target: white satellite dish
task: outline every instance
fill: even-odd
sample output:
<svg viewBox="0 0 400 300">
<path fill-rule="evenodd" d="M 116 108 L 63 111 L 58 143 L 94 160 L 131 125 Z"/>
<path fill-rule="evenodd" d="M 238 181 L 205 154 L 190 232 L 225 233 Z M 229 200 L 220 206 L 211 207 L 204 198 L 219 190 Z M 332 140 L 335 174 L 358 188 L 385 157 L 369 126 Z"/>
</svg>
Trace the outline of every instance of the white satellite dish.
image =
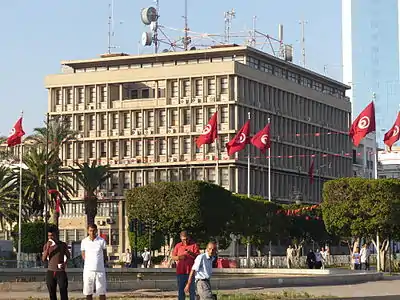
<svg viewBox="0 0 400 300">
<path fill-rule="evenodd" d="M 151 22 L 150 27 L 151 31 L 153 31 L 153 32 L 157 30 L 157 23 L 155 22 Z"/>
<path fill-rule="evenodd" d="M 149 7 L 141 10 L 141 18 L 142 22 L 146 25 L 150 25 L 153 22 L 157 21 L 158 17 L 157 10 L 153 7 Z"/>
<path fill-rule="evenodd" d="M 142 46 L 151 46 L 153 38 L 153 36 L 151 32 L 143 32 L 142 37 L 142 41 L 141 39 Z"/>
</svg>

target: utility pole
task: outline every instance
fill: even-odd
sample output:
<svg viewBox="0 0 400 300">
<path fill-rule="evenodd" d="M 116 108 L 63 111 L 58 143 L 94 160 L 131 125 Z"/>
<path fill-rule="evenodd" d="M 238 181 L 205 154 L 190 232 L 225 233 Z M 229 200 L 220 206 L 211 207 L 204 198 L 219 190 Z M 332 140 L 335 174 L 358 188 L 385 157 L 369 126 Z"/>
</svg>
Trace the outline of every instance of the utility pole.
<svg viewBox="0 0 400 300">
<path fill-rule="evenodd" d="M 305 40 L 305 25 L 309 23 L 308 22 L 304 20 L 302 20 L 298 22 L 301 26 L 301 39 L 302 57 L 302 66 L 305 67 L 306 67 L 306 57 Z"/>
<path fill-rule="evenodd" d="M 184 50 L 187 51 L 188 49 L 189 44 L 188 31 L 189 31 L 188 24 L 188 13 L 187 0 L 185 0 L 185 9 L 184 22 L 185 20 L 184 31 L 185 34 L 184 39 Z"/>
</svg>

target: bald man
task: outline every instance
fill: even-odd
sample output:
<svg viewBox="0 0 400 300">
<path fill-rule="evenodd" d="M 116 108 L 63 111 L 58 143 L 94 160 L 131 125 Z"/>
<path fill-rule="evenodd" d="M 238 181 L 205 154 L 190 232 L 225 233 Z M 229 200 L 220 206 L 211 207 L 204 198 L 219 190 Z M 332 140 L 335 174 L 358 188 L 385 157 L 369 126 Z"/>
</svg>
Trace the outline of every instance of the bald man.
<svg viewBox="0 0 400 300">
<path fill-rule="evenodd" d="M 205 253 L 201 254 L 196 257 L 195 261 L 189 276 L 188 282 L 185 288 L 185 292 L 188 293 L 190 288 L 190 284 L 192 283 L 193 277 L 195 277 L 195 282 L 196 290 L 200 300 L 213 300 L 214 298 L 212 293 L 210 281 L 212 274 L 212 258 L 215 254 L 217 249 L 215 242 L 209 242 L 206 249 Z"/>
</svg>

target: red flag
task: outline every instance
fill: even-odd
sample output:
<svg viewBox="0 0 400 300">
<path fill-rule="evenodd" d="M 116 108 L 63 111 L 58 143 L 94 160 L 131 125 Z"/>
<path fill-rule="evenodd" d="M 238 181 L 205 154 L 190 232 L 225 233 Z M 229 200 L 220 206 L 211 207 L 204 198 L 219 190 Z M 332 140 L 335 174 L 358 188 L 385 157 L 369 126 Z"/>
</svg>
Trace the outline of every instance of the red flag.
<svg viewBox="0 0 400 300">
<path fill-rule="evenodd" d="M 352 139 L 354 145 L 357 147 L 361 141 L 367 134 L 376 131 L 375 114 L 374 104 L 372 101 L 360 114 L 354 121 L 351 126 L 350 130 L 349 135 Z"/>
<path fill-rule="evenodd" d="M 310 184 L 313 184 L 314 182 L 314 161 L 313 159 L 309 168 L 308 174 L 309 176 L 309 180 Z"/>
<path fill-rule="evenodd" d="M 398 141 L 400 137 L 399 135 L 400 129 L 400 111 L 397 115 L 396 121 L 395 122 L 391 129 L 387 132 L 385 133 L 384 138 L 384 143 L 388 146 L 390 151 L 391 151 L 392 145 Z"/>
<path fill-rule="evenodd" d="M 61 211 L 61 203 L 60 194 L 57 194 L 56 202 L 55 207 L 55 211 L 56 213 L 60 213 Z"/>
<path fill-rule="evenodd" d="M 228 156 L 232 155 L 237 152 L 243 150 L 248 142 L 249 142 L 250 128 L 250 120 L 248 120 L 244 125 L 237 133 L 233 139 L 226 144 L 226 147 L 228 151 Z"/>
<path fill-rule="evenodd" d="M 213 143 L 218 136 L 218 122 L 217 120 L 218 116 L 218 112 L 215 112 L 203 130 L 203 131 L 196 141 L 197 146 L 200 147 L 204 144 L 209 144 Z"/>
<path fill-rule="evenodd" d="M 7 145 L 10 147 L 15 146 L 21 144 L 22 140 L 21 139 L 25 134 L 24 130 L 23 132 L 22 121 L 22 117 L 20 117 L 17 121 L 14 126 L 11 130 L 10 134 L 7 140 Z"/>
<path fill-rule="evenodd" d="M 266 126 L 255 135 L 252 137 L 251 142 L 254 146 L 260 149 L 262 153 L 265 153 L 266 150 L 270 148 L 271 144 L 270 135 L 270 124 L 267 124 Z"/>
</svg>

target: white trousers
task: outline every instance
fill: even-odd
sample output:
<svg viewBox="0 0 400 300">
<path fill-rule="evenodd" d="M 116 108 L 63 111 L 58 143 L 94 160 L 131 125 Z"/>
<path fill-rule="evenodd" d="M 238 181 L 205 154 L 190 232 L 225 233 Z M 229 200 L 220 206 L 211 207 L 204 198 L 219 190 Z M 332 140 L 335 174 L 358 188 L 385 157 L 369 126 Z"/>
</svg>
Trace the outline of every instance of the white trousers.
<svg viewBox="0 0 400 300">
<path fill-rule="evenodd" d="M 83 293 L 85 296 L 92 295 L 95 293 L 98 295 L 105 295 L 106 293 L 106 284 L 107 286 L 106 276 L 105 272 L 101 272 L 86 270 L 84 270 L 83 275 Z"/>
</svg>

